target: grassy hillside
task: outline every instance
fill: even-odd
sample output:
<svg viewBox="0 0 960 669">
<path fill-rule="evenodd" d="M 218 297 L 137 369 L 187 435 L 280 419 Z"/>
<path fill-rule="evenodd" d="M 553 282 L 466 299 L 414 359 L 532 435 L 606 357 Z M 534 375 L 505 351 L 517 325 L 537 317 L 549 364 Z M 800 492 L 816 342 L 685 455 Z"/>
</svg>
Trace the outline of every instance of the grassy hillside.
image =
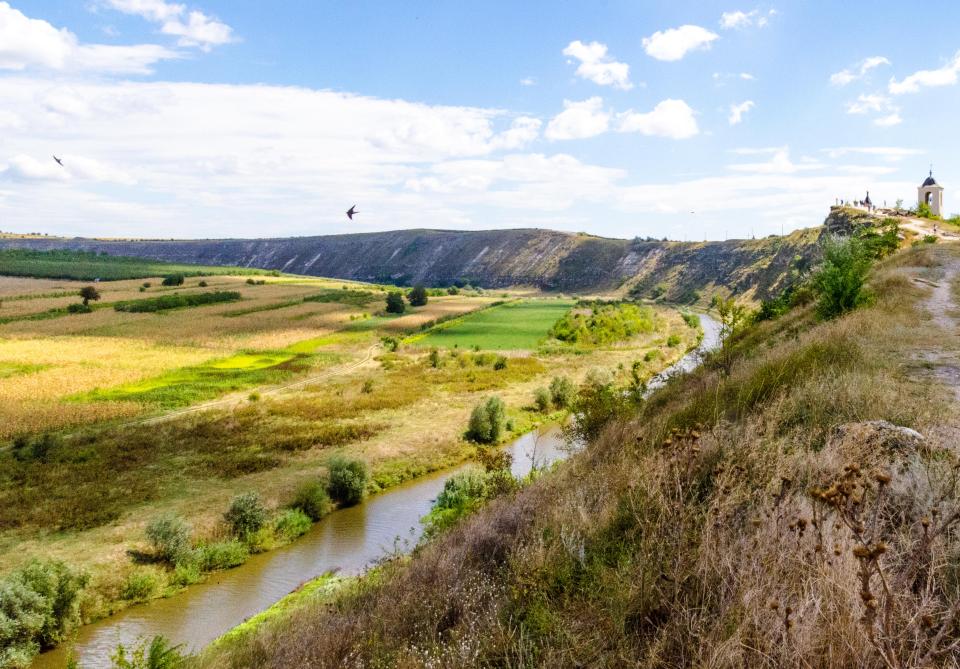
<svg viewBox="0 0 960 669">
<path fill-rule="evenodd" d="M 565 467 L 514 494 L 505 495 L 407 558 L 389 561 L 371 577 L 343 588 L 338 595 L 304 603 L 232 643 L 220 644 L 195 662 L 202 667 L 335 667 L 347 656 L 358 666 L 439 667 L 638 667 L 849 667 L 958 666 L 960 609 L 955 557 L 960 553 L 960 506 L 957 501 L 956 393 L 939 382 L 956 383 L 957 326 L 953 314 L 960 261 L 958 249 L 923 247 L 895 256 L 874 270 L 870 283 L 874 302 L 833 321 L 819 321 L 811 304 L 743 330 L 699 370 L 662 388 L 637 410 L 618 412 Z"/>
</svg>

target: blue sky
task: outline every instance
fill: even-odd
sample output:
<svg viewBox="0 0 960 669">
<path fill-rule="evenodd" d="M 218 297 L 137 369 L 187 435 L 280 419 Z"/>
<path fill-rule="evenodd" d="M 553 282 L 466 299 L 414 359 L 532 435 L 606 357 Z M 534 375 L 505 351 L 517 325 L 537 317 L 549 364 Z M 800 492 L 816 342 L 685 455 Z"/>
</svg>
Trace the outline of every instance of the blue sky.
<svg viewBox="0 0 960 669">
<path fill-rule="evenodd" d="M 647 236 L 693 239 L 757 236 L 819 224 L 835 197 L 858 198 L 869 188 L 874 202 L 913 201 L 930 162 L 945 192 L 947 211 L 960 211 L 951 186 L 960 182 L 956 128 L 960 70 L 959 5 L 951 2 L 904 3 L 742 2 L 284 2 L 130 0 L 24 1 L 0 2 L 0 230 L 78 235 L 169 237 L 286 236 L 423 227 L 469 229 L 536 226 L 622 237 Z M 342 213 L 353 203 L 361 213 L 352 223 Z"/>
</svg>

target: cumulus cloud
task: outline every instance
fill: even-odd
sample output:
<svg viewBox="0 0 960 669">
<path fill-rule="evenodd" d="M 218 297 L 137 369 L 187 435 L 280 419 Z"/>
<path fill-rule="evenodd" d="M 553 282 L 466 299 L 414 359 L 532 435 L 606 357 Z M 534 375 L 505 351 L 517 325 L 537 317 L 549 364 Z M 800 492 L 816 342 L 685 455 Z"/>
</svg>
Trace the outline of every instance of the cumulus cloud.
<svg viewBox="0 0 960 669">
<path fill-rule="evenodd" d="M 607 131 L 610 123 L 610 114 L 604 110 L 602 98 L 595 96 L 579 102 L 567 100 L 563 102 L 564 110 L 551 119 L 544 133 L 546 138 L 550 140 L 565 140 L 586 138 L 598 135 Z"/>
<path fill-rule="evenodd" d="M 847 68 L 835 73 L 830 76 L 830 84 L 837 86 L 845 86 L 866 76 L 869 71 L 883 65 L 890 65 L 890 61 L 886 57 L 880 56 L 873 56 L 863 60 L 851 68 Z"/>
<path fill-rule="evenodd" d="M 533 86 L 537 83 L 535 78 L 531 77 L 526 77 L 521 79 L 519 83 L 523 86 Z"/>
<path fill-rule="evenodd" d="M 736 125 L 742 122 L 743 116 L 755 106 L 755 103 L 751 100 L 747 100 L 737 104 L 731 104 L 729 108 L 728 121 L 731 126 Z"/>
<path fill-rule="evenodd" d="M 198 10 L 187 12 L 185 5 L 157 0 L 105 0 L 105 6 L 128 14 L 140 16 L 149 21 L 161 24 L 161 33 L 178 37 L 178 45 L 183 46 L 197 47 L 204 51 L 209 51 L 214 47 L 236 41 L 232 27 Z"/>
<path fill-rule="evenodd" d="M 723 12 L 720 21 L 720 27 L 725 30 L 738 29 L 742 29 L 754 26 L 762 28 L 769 24 L 769 19 L 777 13 L 774 9 L 764 13 L 757 9 L 746 12 L 738 10 L 728 12 Z"/>
<path fill-rule="evenodd" d="M 662 31 L 658 31 L 649 37 L 643 38 L 642 43 L 646 53 L 657 60 L 668 61 L 676 61 L 681 59 L 688 53 L 692 51 L 709 49 L 711 43 L 720 36 L 702 27 L 694 25 L 684 25 L 679 27 Z"/>
<path fill-rule="evenodd" d="M 584 43 L 577 40 L 572 42 L 563 50 L 563 54 L 579 61 L 576 74 L 597 84 L 613 86 L 625 90 L 631 89 L 633 85 L 629 80 L 629 65 L 615 60 L 608 54 L 608 47 L 599 42 Z"/>
<path fill-rule="evenodd" d="M 0 69 L 20 71 L 31 69 L 42 69 L 66 72 L 99 72 L 119 74 L 148 74 L 157 62 L 180 57 L 179 52 L 157 45 L 147 44 L 124 46 L 89 44 L 81 44 L 75 35 L 64 28 L 58 29 L 45 21 L 28 17 L 5 2 L 0 2 Z"/>
<path fill-rule="evenodd" d="M 960 72 L 960 52 L 957 52 L 949 62 L 940 68 L 931 70 L 920 70 L 906 77 L 901 81 L 897 81 L 894 77 L 890 81 L 888 87 L 889 92 L 894 95 L 919 92 L 922 87 L 938 87 L 956 85 L 958 78 L 958 72 Z"/>
<path fill-rule="evenodd" d="M 644 135 L 664 137 L 674 139 L 685 139 L 697 135 L 699 131 L 694 112 L 685 101 L 677 99 L 667 99 L 658 103 L 651 112 L 639 113 L 631 110 L 618 116 L 619 125 L 617 131 L 627 133 L 636 132 Z"/>
<path fill-rule="evenodd" d="M 774 151 L 769 160 L 757 163 L 738 163 L 727 166 L 733 171 L 763 174 L 792 174 L 804 171 L 823 169 L 824 165 L 815 159 L 806 158 L 797 163 L 791 161 L 789 148 L 783 147 Z"/>
</svg>

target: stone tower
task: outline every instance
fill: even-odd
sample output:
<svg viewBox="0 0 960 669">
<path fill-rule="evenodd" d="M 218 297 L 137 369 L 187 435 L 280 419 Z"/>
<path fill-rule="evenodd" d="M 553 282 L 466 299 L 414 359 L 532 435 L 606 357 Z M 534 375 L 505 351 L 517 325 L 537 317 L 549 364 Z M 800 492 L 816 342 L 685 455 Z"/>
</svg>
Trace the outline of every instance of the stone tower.
<svg viewBox="0 0 960 669">
<path fill-rule="evenodd" d="M 929 175 L 918 188 L 918 206 L 921 204 L 927 204 L 932 214 L 938 216 L 942 216 L 943 204 L 943 187 L 938 184 L 932 176 L 932 168 Z"/>
</svg>

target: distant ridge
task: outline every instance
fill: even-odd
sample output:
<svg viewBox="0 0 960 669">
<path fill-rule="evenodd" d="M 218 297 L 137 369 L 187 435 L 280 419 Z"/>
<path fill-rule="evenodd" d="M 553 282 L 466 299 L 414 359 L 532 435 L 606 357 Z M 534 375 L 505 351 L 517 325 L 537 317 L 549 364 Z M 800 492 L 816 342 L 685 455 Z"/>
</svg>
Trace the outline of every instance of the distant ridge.
<svg viewBox="0 0 960 669">
<path fill-rule="evenodd" d="M 421 229 L 292 238 L 196 240 L 117 240 L 48 237 L 0 238 L 0 249 L 11 248 L 83 250 L 173 262 L 274 269 L 292 273 L 366 281 L 405 284 L 448 285 L 458 280 L 489 288 L 523 285 L 569 292 L 621 290 L 642 297 L 657 297 L 673 301 L 694 302 L 705 297 L 704 292 L 719 286 L 758 299 L 778 290 L 797 259 L 811 256 L 822 228 L 810 228 L 782 237 L 718 242 L 673 242 L 614 239 L 539 229 L 465 231 Z"/>
</svg>

